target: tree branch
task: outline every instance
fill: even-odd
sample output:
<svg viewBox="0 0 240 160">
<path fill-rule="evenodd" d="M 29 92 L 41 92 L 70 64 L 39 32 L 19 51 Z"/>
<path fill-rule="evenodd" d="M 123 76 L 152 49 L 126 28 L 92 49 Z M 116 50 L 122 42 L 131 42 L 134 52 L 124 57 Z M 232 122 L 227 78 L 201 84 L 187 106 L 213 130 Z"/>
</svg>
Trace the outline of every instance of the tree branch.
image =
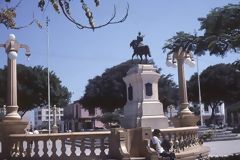
<svg viewBox="0 0 240 160">
<path fill-rule="evenodd" d="M 60 7 L 64 15 L 68 20 L 74 24 L 80 29 L 94 29 L 92 30 L 99 28 L 101 28 L 108 25 L 113 24 L 121 23 L 125 21 L 128 16 L 129 6 L 128 2 L 127 4 L 127 8 L 125 16 L 121 19 L 117 21 L 112 21 L 115 19 L 116 15 L 116 8 L 114 4 L 114 9 L 113 16 L 104 24 L 96 26 L 88 26 L 76 21 L 70 14 L 69 10 L 69 6 L 64 5 L 64 3 L 67 3 L 66 0 L 58 0 Z"/>
</svg>

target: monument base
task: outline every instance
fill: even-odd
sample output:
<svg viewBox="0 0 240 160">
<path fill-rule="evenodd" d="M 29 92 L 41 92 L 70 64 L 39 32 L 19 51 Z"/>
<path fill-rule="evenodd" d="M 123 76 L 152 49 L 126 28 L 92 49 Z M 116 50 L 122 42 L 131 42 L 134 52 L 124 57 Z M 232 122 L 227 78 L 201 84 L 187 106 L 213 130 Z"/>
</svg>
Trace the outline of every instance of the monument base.
<svg viewBox="0 0 240 160">
<path fill-rule="evenodd" d="M 21 120 L 21 116 L 19 115 L 17 111 L 19 107 L 17 105 L 15 106 L 7 106 L 6 110 L 7 108 L 7 113 L 4 118 L 6 120 Z"/>
<path fill-rule="evenodd" d="M 198 121 L 200 120 L 199 116 L 195 116 L 194 114 L 189 114 L 181 115 L 181 114 L 175 117 L 171 118 L 172 124 L 173 122 L 174 127 L 185 127 L 196 126 Z"/>
<path fill-rule="evenodd" d="M 138 126 L 141 127 L 139 126 L 144 127 L 151 127 L 151 129 L 159 129 L 168 128 L 168 118 L 164 116 L 143 116 L 140 118 L 138 118 L 138 121 L 140 125 Z"/>
<path fill-rule="evenodd" d="M 160 76 L 155 67 L 151 64 L 139 64 L 129 69 L 127 76 L 123 78 L 124 82 L 126 83 L 127 89 L 127 101 L 124 107 L 124 114 L 123 118 L 121 122 L 122 127 L 129 129 L 131 128 L 144 127 L 150 127 L 153 129 L 159 129 L 168 128 L 168 119 L 164 116 L 163 107 L 162 103 L 159 101 L 158 90 L 158 83 Z"/>
<path fill-rule="evenodd" d="M 52 133 L 58 133 L 58 126 L 57 125 L 53 125 L 52 128 Z"/>
<path fill-rule="evenodd" d="M 9 136 L 11 134 L 24 134 L 25 132 L 25 128 L 27 127 L 28 123 L 27 121 L 19 120 L 5 120 L 5 119 L 0 122 L 0 127 L 1 133 L 0 131 L 0 136 L 2 139 L 1 143 L 2 142 L 1 146 L 5 146 L 2 149 L 2 153 L 1 158 L 6 159 L 10 158 L 9 157 L 10 151 L 12 149 L 6 146 L 10 146 L 9 141 L 10 143 Z"/>
</svg>

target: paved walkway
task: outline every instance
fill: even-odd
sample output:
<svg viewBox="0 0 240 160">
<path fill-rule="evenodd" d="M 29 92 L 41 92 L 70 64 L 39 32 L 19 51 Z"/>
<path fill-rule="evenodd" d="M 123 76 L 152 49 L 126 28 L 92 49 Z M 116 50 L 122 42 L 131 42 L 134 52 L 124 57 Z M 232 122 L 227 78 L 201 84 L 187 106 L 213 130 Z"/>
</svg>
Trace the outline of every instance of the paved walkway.
<svg viewBox="0 0 240 160">
<path fill-rule="evenodd" d="M 210 147 L 210 154 L 208 155 L 213 156 L 217 156 L 217 155 L 219 156 L 230 155 L 234 153 L 236 153 L 240 154 L 240 141 L 239 139 L 237 140 L 221 141 L 214 141 L 210 142 L 206 142 L 202 145 Z"/>
</svg>

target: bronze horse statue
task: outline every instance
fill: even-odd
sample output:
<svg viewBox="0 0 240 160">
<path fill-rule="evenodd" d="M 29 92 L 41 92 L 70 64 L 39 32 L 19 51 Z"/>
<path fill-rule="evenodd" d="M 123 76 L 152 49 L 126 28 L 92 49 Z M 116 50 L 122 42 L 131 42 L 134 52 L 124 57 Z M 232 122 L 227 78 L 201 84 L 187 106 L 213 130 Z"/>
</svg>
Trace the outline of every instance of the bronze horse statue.
<svg viewBox="0 0 240 160">
<path fill-rule="evenodd" d="M 130 47 L 132 47 L 134 51 L 132 55 L 132 59 L 133 61 L 133 57 L 136 55 L 137 57 L 140 56 L 140 61 L 141 63 L 143 59 L 142 56 L 144 55 L 147 62 L 147 56 L 151 57 L 150 50 L 148 46 L 149 45 L 139 45 L 139 41 L 135 40 L 134 40 L 130 43 Z"/>
</svg>

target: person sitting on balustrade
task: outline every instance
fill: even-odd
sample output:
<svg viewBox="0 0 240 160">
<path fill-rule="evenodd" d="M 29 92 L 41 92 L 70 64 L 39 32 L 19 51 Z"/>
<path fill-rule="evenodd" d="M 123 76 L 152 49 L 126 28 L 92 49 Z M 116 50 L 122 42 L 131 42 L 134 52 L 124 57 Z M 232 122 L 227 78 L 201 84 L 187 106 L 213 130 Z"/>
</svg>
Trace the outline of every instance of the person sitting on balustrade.
<svg viewBox="0 0 240 160">
<path fill-rule="evenodd" d="M 167 141 L 165 138 L 161 143 L 160 137 L 160 133 L 161 133 L 159 129 L 154 129 L 154 131 L 152 133 L 153 136 L 150 142 L 150 147 L 156 150 L 158 154 L 159 159 L 160 158 L 171 160 L 175 160 L 176 158 L 175 154 L 172 152 L 170 152 L 171 144 L 168 139 Z"/>
</svg>

